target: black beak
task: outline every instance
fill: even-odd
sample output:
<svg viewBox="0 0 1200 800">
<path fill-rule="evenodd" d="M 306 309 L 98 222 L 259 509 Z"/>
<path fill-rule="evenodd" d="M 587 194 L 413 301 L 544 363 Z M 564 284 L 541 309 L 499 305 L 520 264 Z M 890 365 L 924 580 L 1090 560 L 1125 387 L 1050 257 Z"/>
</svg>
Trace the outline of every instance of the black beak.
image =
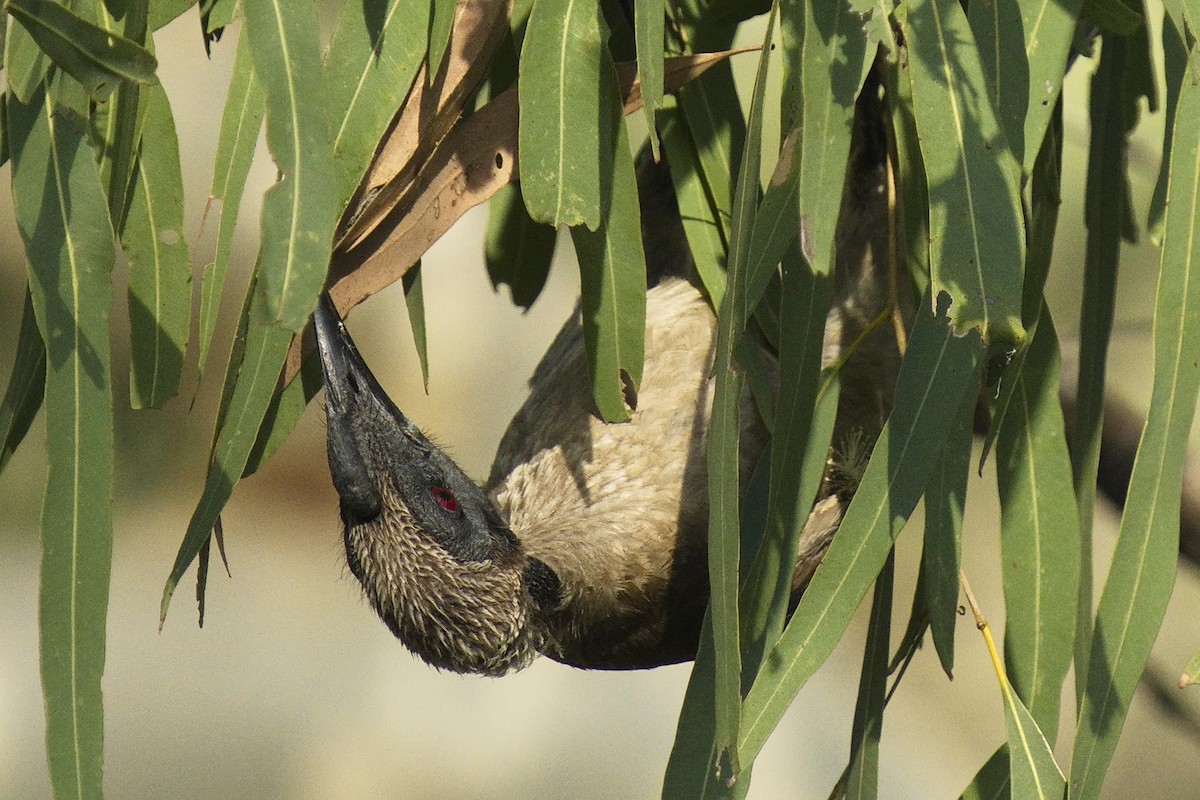
<svg viewBox="0 0 1200 800">
<path fill-rule="evenodd" d="M 357 521 L 368 521 L 378 516 L 382 508 L 378 477 L 369 466 L 372 431 L 365 423 L 368 419 L 379 420 L 378 411 L 386 409 L 403 418 L 363 360 L 347 331 L 328 293 L 321 296 L 313 316 L 314 328 L 326 387 L 327 437 L 328 459 L 334 485 L 339 494 L 344 515 L 349 514 Z"/>
</svg>

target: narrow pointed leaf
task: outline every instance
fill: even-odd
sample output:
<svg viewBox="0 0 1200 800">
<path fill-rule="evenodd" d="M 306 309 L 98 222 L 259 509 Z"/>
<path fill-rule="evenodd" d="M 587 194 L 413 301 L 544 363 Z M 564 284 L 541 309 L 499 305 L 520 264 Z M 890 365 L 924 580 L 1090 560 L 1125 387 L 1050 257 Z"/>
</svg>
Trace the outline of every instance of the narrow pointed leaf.
<svg viewBox="0 0 1200 800">
<path fill-rule="evenodd" d="M 273 319 L 294 333 L 304 329 L 323 284 L 328 267 L 337 212 L 336 198 L 329 188 L 333 183 L 332 151 L 324 104 L 313 99 L 323 97 L 325 91 L 318 50 L 316 9 L 312 1 L 267 0 L 243 5 L 256 75 L 266 96 L 267 142 L 282 177 L 263 199 L 259 288 L 274 309 Z"/>
<path fill-rule="evenodd" d="M 1154 376 L 1149 411 L 1130 482 L 1127 501 L 1109 575 L 1100 600 L 1076 734 L 1071 771 L 1071 797 L 1097 798 L 1124 722 L 1131 699 L 1160 626 L 1173 583 L 1177 559 L 1182 465 L 1200 383 L 1200 369 L 1194 354 L 1200 351 L 1200 326 L 1191 324 L 1200 308 L 1200 86 L 1191 76 L 1200 66 L 1200 52 L 1193 47 L 1188 72 L 1182 81 L 1172 143 L 1172 165 L 1154 322 Z"/>
<path fill-rule="evenodd" d="M 127 220 L 121 237 L 129 261 L 129 305 L 131 336 L 130 394 L 133 407 L 157 407 L 179 390 L 190 319 L 191 299 L 191 272 L 187 246 L 183 231 L 183 191 L 178 145 L 173 118 L 165 91 L 159 85 L 143 89 L 146 114 L 139 160 L 134 179 Z"/>
<path fill-rule="evenodd" d="M 85 20 L 54 0 L 5 0 L 5 8 L 26 30 L 53 62 L 81 83 L 94 101 L 104 101 L 122 79 L 147 84 L 156 82 L 157 61 L 146 49 L 137 43 Z"/>
<path fill-rule="evenodd" d="M 265 297 L 260 291 L 252 291 L 246 333 L 236 376 L 226 375 L 228 409 L 220 415 L 213 457 L 202 495 L 193 514 L 164 588 L 160 609 L 160 626 L 165 619 L 171 598 L 182 576 L 211 534 L 238 478 L 245 470 L 265 416 L 271 403 L 292 337 L 290 330 L 274 323 L 275 308 L 267 308 Z"/>
<path fill-rule="evenodd" d="M 26 250 L 33 307 L 46 344 L 47 362 L 45 393 L 49 473 L 42 517 L 43 550 L 39 604 L 41 671 L 46 708 L 47 742 L 51 782 L 56 797 L 100 797 L 103 755 L 102 677 L 105 659 L 105 627 L 112 553 L 113 417 L 108 321 L 112 295 L 111 274 L 115 248 L 105 195 L 87 139 L 87 100 L 72 81 L 59 77 L 30 104 L 12 103 L 8 112 L 14 162 L 12 182 L 17 221 Z"/>
<path fill-rule="evenodd" d="M 19 24 L 7 25 L 4 57 L 7 85 L 19 101 L 28 104 L 35 92 L 39 91 L 52 61 L 38 45 L 25 27 Z"/>
<path fill-rule="evenodd" d="M 36 322 L 31 297 L 27 289 L 16 345 L 16 352 L 12 370 L 3 400 L 0 404 L 0 474 L 11 456 L 24 438 L 43 403 L 46 371 L 46 349 Z"/>
<path fill-rule="evenodd" d="M 651 147 L 655 159 L 659 159 L 659 145 L 655 114 L 662 102 L 663 92 L 663 54 L 665 27 L 665 14 L 662 0 L 635 0 L 634 6 L 635 18 L 634 22 L 636 41 L 638 74 Z"/>
<path fill-rule="evenodd" d="M 1020 164 L 1013 158 L 988 97 L 980 56 L 958 0 L 918 0 L 911 4 L 907 25 L 916 127 L 922 143 L 922 156 L 928 182 L 933 298 L 947 292 L 951 300 L 949 314 L 957 332 L 978 329 L 986 345 L 1012 350 L 1024 337 L 1020 314 L 1025 242 L 1020 191 Z"/>
<path fill-rule="evenodd" d="M 1064 68 L 1073 39 L 1081 1 L 1047 2 L 1040 0 L 1019 0 L 1015 2 L 970 4 L 968 12 L 970 25 L 983 56 L 980 60 L 989 92 L 1007 141 L 1024 174 L 1030 174 L 1062 87 Z"/>
<path fill-rule="evenodd" d="M 532 10 L 523 43 L 519 73 L 520 101 L 519 155 L 523 194 L 532 219 L 552 225 L 584 225 L 593 232 L 599 227 L 606 193 L 601 184 L 613 168 L 599 126 L 606 111 L 596 112 L 611 101 L 601 90 L 605 37 L 597 0 L 539 0 Z"/>
<path fill-rule="evenodd" d="M 1001 685 L 1005 709 L 1006 728 L 1010 757 L 1010 781 L 1012 796 L 1024 800 L 1062 800 L 1066 792 L 1066 782 L 1055 760 L 1045 737 L 1031 714 L 1002 675 Z"/>
<path fill-rule="evenodd" d="M 1161 245 L 1162 228 L 1165 220 L 1166 196 L 1170 174 L 1170 164 L 1171 142 L 1180 84 L 1187 66 L 1188 48 L 1183 35 L 1170 14 L 1164 14 L 1162 32 L 1163 59 L 1166 82 L 1166 97 L 1162 152 L 1159 171 L 1148 213 L 1147 229 L 1151 240 L 1157 245 Z"/>
<path fill-rule="evenodd" d="M 408 93 L 420 68 L 428 39 L 430 6 L 428 1 L 396 0 L 370 0 L 365 5 L 361 2 L 345 3 L 326 54 L 325 70 L 329 101 L 327 105 L 334 152 L 336 206 L 340 212 L 360 182 L 373 153 L 392 118 Z M 443 36 L 447 36 L 455 5 L 450 1 Z M 435 55 L 433 64 L 439 63 L 441 55 Z"/>
<path fill-rule="evenodd" d="M 429 376 L 424 299 L 421 263 L 419 262 L 405 274 L 402 283 L 413 340 L 421 369 L 424 389 L 428 394 Z"/>
<path fill-rule="evenodd" d="M 539 296 L 548 276 L 557 240 L 557 232 L 553 227 L 532 221 L 526 210 L 518 182 L 504 187 L 493 196 L 489 206 L 489 219 L 484 252 L 489 277 L 494 288 L 507 283 L 514 304 L 527 311 Z"/>
<path fill-rule="evenodd" d="M 635 405 L 637 387 L 641 384 L 645 322 L 645 263 L 633 160 L 629 151 L 625 117 L 620 111 L 615 68 L 606 48 L 601 51 L 599 88 L 602 104 L 592 110 L 594 116 L 599 108 L 599 144 L 603 162 L 611 165 L 611 184 L 599 228 L 594 231 L 580 225 L 571 229 L 580 269 L 583 330 L 591 375 L 593 395 L 602 418 L 611 422 L 628 420 L 630 407 Z M 522 190 L 529 188 L 522 172 Z"/>
<path fill-rule="evenodd" d="M 662 143 L 667 156 L 683 226 L 689 249 L 702 283 L 715 309 L 719 310 L 726 290 L 726 267 L 728 244 L 714 204 L 710 201 L 702 175 L 703 167 L 694 141 L 680 113 L 665 113 L 661 131 Z M 666 108 L 673 109 L 675 101 L 667 100 Z"/>
<path fill-rule="evenodd" d="M 831 652 L 884 563 L 896 537 L 921 496 L 933 463 L 947 436 L 945 420 L 958 411 L 966 394 L 975 390 L 982 353 L 978 336 L 957 337 L 944 318 L 935 318 L 927 301 L 920 309 L 898 380 L 895 409 L 881 434 L 860 485 L 839 530 L 791 620 L 744 701 L 738 756 L 747 761 L 757 755 L 798 691 Z"/>
<path fill-rule="evenodd" d="M 876 581 L 864 654 L 851 737 L 851 753 L 845 797 L 849 800 L 865 800 L 878 796 L 880 749 L 888 668 L 889 638 L 891 620 L 894 559 L 893 553 L 885 563 L 884 567 Z"/>
<path fill-rule="evenodd" d="M 708 550 L 711 622 L 716 662 L 715 698 L 716 730 L 715 736 L 716 776 L 732 787 L 741 772 L 738 744 L 741 706 L 741 654 L 739 628 L 739 522 L 741 403 L 744 378 L 732 355 L 749 319 L 746 294 L 746 274 L 759 195 L 762 133 L 766 84 L 778 5 L 772 6 L 756 76 L 743 151 L 733 197 L 728 292 L 719 315 L 714 361 L 714 392 L 708 444 L 709 533 Z M 745 760 L 747 769 L 754 756 Z"/>
<path fill-rule="evenodd" d="M 972 446 L 972 425 L 976 396 L 969 392 L 952 418 L 951 429 L 931 474 L 926 493 L 924 543 L 922 558 L 923 583 L 931 633 L 939 660 L 948 677 L 952 676 L 954 661 L 954 634 L 958 616 L 959 598 L 958 576 L 960 568 L 964 512 Z"/>
<path fill-rule="evenodd" d="M 1085 199 L 1086 248 L 1082 289 L 1078 377 L 1076 384 L 1076 408 L 1071 439 L 1074 485 L 1081 531 L 1081 573 L 1077 646 L 1075 658 L 1076 701 L 1082 697 L 1092 636 L 1092 535 L 1096 480 L 1102 428 L 1108 344 L 1113 325 L 1123 222 L 1129 212 L 1130 197 L 1126 168 L 1126 154 L 1129 134 L 1137 118 L 1137 102 L 1127 79 L 1128 43 L 1120 37 L 1110 37 L 1102 50 L 1099 67 L 1092 78 L 1090 97 L 1091 136 Z"/>
<path fill-rule="evenodd" d="M 201 371 L 205 367 L 216 321 L 225 280 L 229 267 L 233 238 L 244 189 L 262 124 L 265 100 L 254 74 L 249 38 L 244 28 L 239 36 L 229 89 L 222 117 L 215 161 L 216 167 L 209 196 L 220 201 L 218 229 L 214 261 L 205 267 L 200 294 L 199 339 L 199 361 Z"/>
<path fill-rule="evenodd" d="M 1001 547 L 1005 608 L 1005 657 L 1009 679 L 1042 732 L 1051 737 L 1057 733 L 1060 692 L 1073 656 L 1079 576 L 1079 523 L 1075 504 L 1062 502 L 1072 494 L 1071 473 L 1059 396 L 1059 360 L 1057 336 L 1048 310 L 1043 310 L 1019 373 L 1011 377 L 1017 387 L 997 440 L 997 477 L 1001 506 Z"/>
<path fill-rule="evenodd" d="M 418 31 L 427 31 L 428 62 L 431 67 L 428 71 L 428 79 L 431 86 L 442 63 L 451 35 L 457 3 L 456 0 L 428 0 L 429 6 L 426 18 L 430 21 Z M 425 2 L 419 1 L 408 5 L 424 6 Z"/>
<path fill-rule="evenodd" d="M 802 252 L 817 275 L 832 275 L 835 260 L 834 241 L 838 222 L 853 127 L 856 100 L 874 53 L 868 50 L 861 20 L 845 2 L 829 3 L 788 3 L 783 9 L 789 14 L 804 14 L 805 19 L 793 21 L 792 27 L 803 31 L 803 41 L 786 40 L 789 69 L 799 72 L 801 104 L 795 124 L 802 132 L 797 141 L 792 159 L 797 181 L 797 207 L 790 209 L 792 215 L 799 213 Z"/>
</svg>

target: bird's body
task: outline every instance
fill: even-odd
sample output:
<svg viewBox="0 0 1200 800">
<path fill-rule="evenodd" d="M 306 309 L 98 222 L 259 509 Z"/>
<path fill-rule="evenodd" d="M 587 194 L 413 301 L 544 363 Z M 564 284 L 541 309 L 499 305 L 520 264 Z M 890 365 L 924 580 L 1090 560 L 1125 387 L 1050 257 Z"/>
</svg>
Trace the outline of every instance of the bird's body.
<svg viewBox="0 0 1200 800">
<path fill-rule="evenodd" d="M 644 370 L 631 420 L 620 424 L 606 424 L 594 415 L 581 327 L 576 317 L 567 324 L 546 353 L 532 378 L 530 396 L 512 421 L 501 442 L 486 487 L 527 553 L 546 563 L 560 578 L 563 592 L 558 606 L 537 615 L 546 635 L 543 653 L 576 666 L 608 668 L 646 667 L 692 657 L 707 596 L 706 534 L 708 517 L 705 440 L 712 400 L 711 372 L 715 319 L 709 303 L 686 281 L 671 278 L 648 291 Z M 765 442 L 765 431 L 747 402 L 744 448 L 746 460 L 756 459 Z"/>
<path fill-rule="evenodd" d="M 500 444 L 490 476 L 481 488 L 394 406 L 363 362 L 327 295 L 313 317 L 325 378 L 329 464 L 341 507 L 348 564 L 378 614 L 409 649 L 438 668 L 495 675 L 524 667 L 539 653 L 576 667 L 613 669 L 649 667 L 693 658 L 708 597 L 706 440 L 712 405 L 715 316 L 705 296 L 681 276 L 690 262 L 669 178 L 663 165 L 639 176 L 647 259 L 655 267 L 647 295 L 643 375 L 628 423 L 606 424 L 595 413 L 579 311 L 564 326 L 535 371 L 528 400 L 516 414 Z M 882 133 L 862 137 L 839 223 L 834 301 L 826 321 L 823 363 L 828 366 L 888 302 L 886 205 L 882 191 Z M 899 357 L 894 339 L 877 330 L 844 368 L 835 440 L 852 433 L 872 442 L 887 412 Z M 827 483 L 802 532 L 792 588 L 794 600 L 805 586 L 842 518 L 846 496 Z M 768 438 L 749 396 L 743 398 L 740 463 L 743 486 Z"/>
</svg>

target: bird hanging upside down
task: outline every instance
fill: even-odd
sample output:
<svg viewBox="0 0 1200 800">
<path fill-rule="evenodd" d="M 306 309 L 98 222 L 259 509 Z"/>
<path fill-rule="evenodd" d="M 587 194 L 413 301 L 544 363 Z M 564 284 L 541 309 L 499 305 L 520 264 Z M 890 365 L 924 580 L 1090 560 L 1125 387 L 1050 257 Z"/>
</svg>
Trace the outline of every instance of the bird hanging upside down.
<svg viewBox="0 0 1200 800">
<path fill-rule="evenodd" d="M 437 668 L 497 676 L 527 666 L 539 653 L 578 668 L 640 669 L 694 658 L 708 595 L 706 438 L 712 402 L 715 318 L 709 303 L 687 280 L 667 276 L 647 293 L 644 374 L 630 422 L 606 425 L 595 415 L 578 310 L 559 333 L 533 374 L 530 396 L 509 425 L 485 485 L 477 486 L 391 402 L 359 354 L 327 295 L 313 317 L 325 379 L 329 464 L 340 502 L 348 564 L 380 617 L 409 649 Z M 876 153 L 848 184 L 843 203 L 860 207 L 839 229 L 838 278 L 834 305 L 827 320 L 824 362 L 827 366 L 887 301 L 876 278 L 886 267 L 886 228 Z M 899 361 L 893 340 L 863 350 L 857 372 L 868 377 L 858 390 L 843 376 L 843 409 L 849 389 L 876 419 L 867 432 L 872 441 L 890 406 L 890 388 Z M 797 599 L 840 522 L 847 495 L 827 487 L 805 525 L 792 586 Z M 742 407 L 741 474 L 748 477 L 768 438 L 749 398 Z M 646 181 L 642 177 L 644 231 L 672 230 L 684 250 L 676 208 L 673 228 L 647 219 Z M 840 415 L 836 438 L 863 419 Z M 647 237 L 648 264 L 660 259 L 660 246 Z"/>
</svg>

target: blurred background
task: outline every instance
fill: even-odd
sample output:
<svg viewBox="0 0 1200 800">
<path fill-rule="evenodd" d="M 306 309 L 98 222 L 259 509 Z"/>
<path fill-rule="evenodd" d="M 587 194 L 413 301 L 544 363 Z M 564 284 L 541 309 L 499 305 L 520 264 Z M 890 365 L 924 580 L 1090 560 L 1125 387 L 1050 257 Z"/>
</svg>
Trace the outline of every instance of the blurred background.
<svg viewBox="0 0 1200 800">
<path fill-rule="evenodd" d="M 158 411 L 129 412 L 125 378 L 124 273 L 117 267 L 114 339 L 118 450 L 114 548 L 106 677 L 106 792 L 113 798 L 464 798 L 650 798 L 658 794 L 690 665 L 629 673 L 582 672 L 541 659 L 524 672 L 497 680 L 440 673 L 411 657 L 376 618 L 344 565 L 336 500 L 327 472 L 321 408 L 314 403 L 273 462 L 237 488 L 223 518 L 232 579 L 216 566 L 210 571 L 205 628 L 199 630 L 187 574 L 161 634 L 156 627 L 162 586 L 201 488 L 223 366 L 219 359 L 198 382 L 194 364 L 183 393 Z M 367 359 L 397 402 L 474 476 L 483 478 L 504 427 L 522 401 L 533 366 L 574 305 L 579 286 L 568 240 L 562 242 L 546 293 L 523 315 L 489 285 L 481 258 L 484 209 L 467 215 L 424 259 L 431 380 L 425 396 L 398 286 L 356 310 L 350 325 Z M 1004 737 L 999 691 L 981 639 L 966 618 L 958 631 L 955 680 L 944 676 L 930 647 L 919 653 L 885 717 L 880 797 L 885 799 L 956 797 Z M 40 418 L 0 480 L 0 799 L 49 797 L 37 648 L 39 518 L 46 467 Z M 825 798 L 845 765 L 866 619 L 862 612 L 844 643 L 806 686 L 756 764 L 752 798 Z M 206 60 L 193 11 L 156 36 L 161 75 L 175 110 L 189 193 L 189 241 L 200 231 L 236 31 L 231 29 Z M 1136 697 L 1104 797 L 1194 798 L 1200 785 L 1200 736 L 1194 726 L 1200 694 L 1167 692 L 1186 712 L 1171 714 L 1145 683 Z M 1082 193 L 1088 125 L 1082 99 L 1093 63 L 1081 58 L 1067 86 L 1067 168 L 1050 298 L 1071 367 L 1083 256 Z M 1112 390 L 1139 409 L 1148 403 L 1151 360 L 1149 341 L 1157 251 L 1146 245 L 1127 248 L 1110 370 Z M 1004 626 L 998 577 L 998 509 L 991 470 L 971 482 L 964 548 L 966 569 L 998 634 Z M 1199 644 L 1200 580 L 1184 565 L 1151 664 L 1160 684 L 1170 686 Z M 0 377 L 7 381 L 24 286 L 20 239 L 8 208 L 1 210 Z M 257 200 L 276 174 L 261 146 L 235 250 L 243 269 L 230 277 L 214 353 L 223 358 L 257 237 Z M 1130 154 L 1135 206 L 1143 217 L 1156 169 L 1163 120 L 1147 115 Z M 894 642 L 906 621 L 919 549 L 920 511 L 900 540 Z M 1105 506 L 1097 512 L 1098 566 L 1111 545 L 1119 518 Z M 192 254 L 197 270 L 212 254 L 212 242 L 202 238 Z M 1062 728 L 1073 718 L 1072 677 L 1067 677 Z"/>
</svg>

